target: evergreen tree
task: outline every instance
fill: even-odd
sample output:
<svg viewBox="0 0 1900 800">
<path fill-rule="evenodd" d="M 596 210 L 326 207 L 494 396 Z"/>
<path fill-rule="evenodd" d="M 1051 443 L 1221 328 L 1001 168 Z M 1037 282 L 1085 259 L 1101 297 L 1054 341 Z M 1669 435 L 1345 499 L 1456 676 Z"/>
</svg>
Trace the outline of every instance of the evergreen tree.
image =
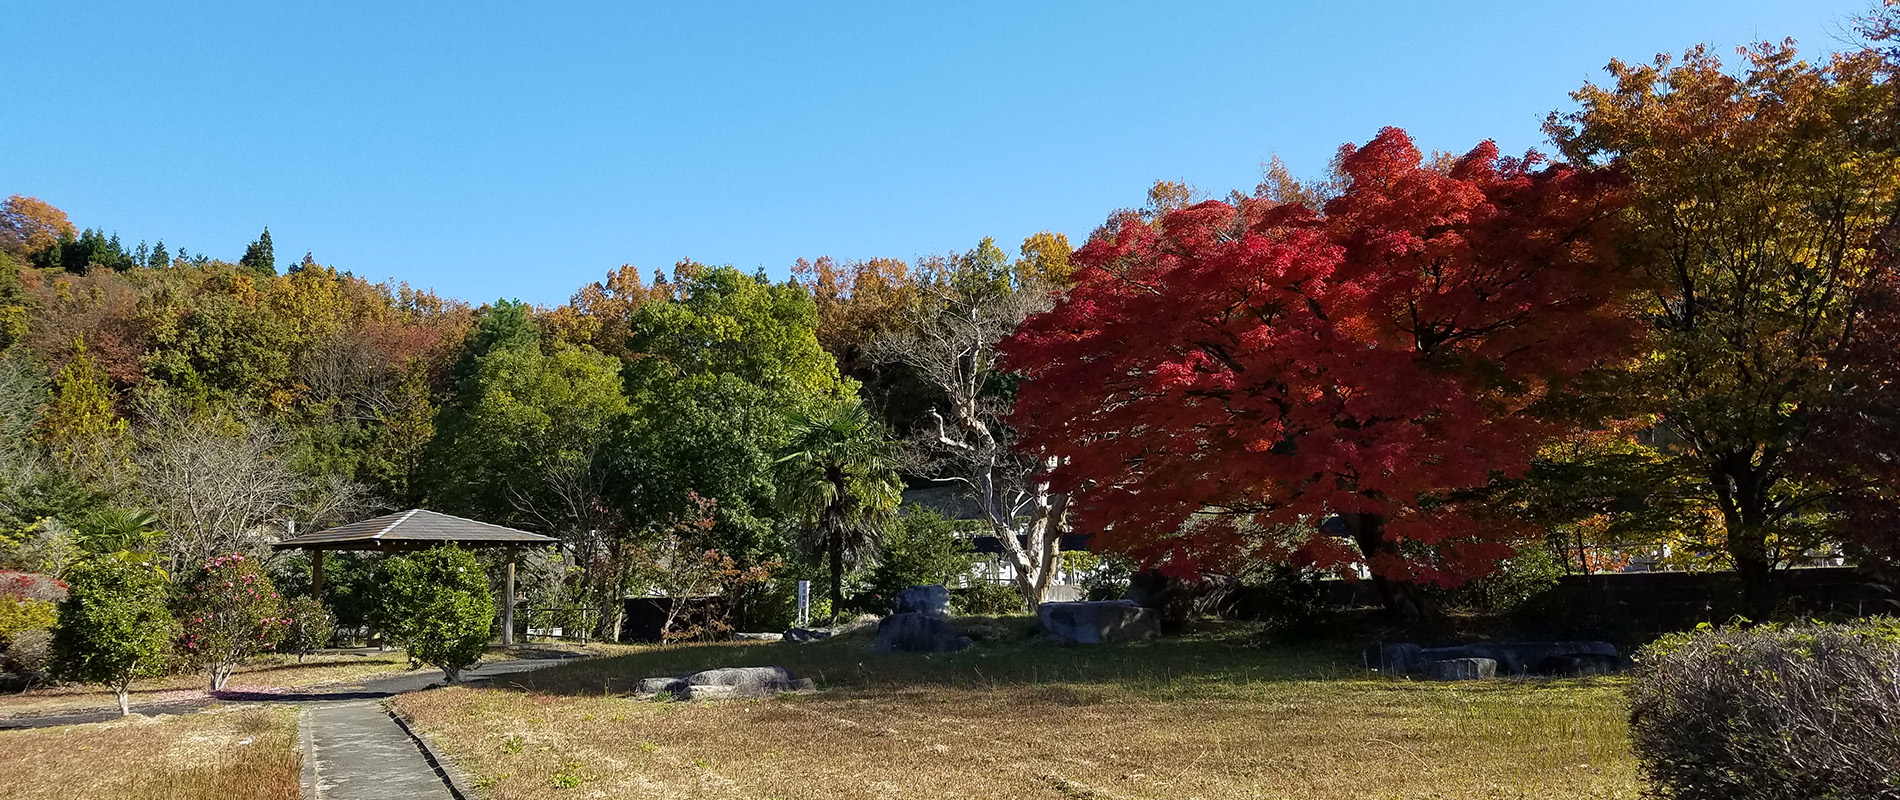
<svg viewBox="0 0 1900 800">
<path fill-rule="evenodd" d="M 117 414 L 109 379 L 105 372 L 90 355 L 82 338 L 74 341 L 75 355 L 55 379 L 55 391 L 43 422 L 47 442 L 61 459 L 89 471 L 101 469 L 117 453 L 127 429 L 127 422 Z"/>
<path fill-rule="evenodd" d="M 171 263 L 171 258 L 163 241 L 159 240 L 154 246 L 146 263 L 149 268 L 158 269 L 169 267 Z"/>
<path fill-rule="evenodd" d="M 273 246 L 270 233 L 267 226 L 257 240 L 249 245 L 239 262 L 239 266 L 246 271 L 263 276 L 274 276 L 276 271 Z"/>
</svg>

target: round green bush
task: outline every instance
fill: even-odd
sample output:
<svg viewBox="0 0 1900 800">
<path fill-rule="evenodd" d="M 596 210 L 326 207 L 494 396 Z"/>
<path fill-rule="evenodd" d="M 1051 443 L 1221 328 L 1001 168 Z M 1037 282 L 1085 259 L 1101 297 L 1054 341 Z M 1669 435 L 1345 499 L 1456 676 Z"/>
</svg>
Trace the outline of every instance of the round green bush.
<svg viewBox="0 0 1900 800">
<path fill-rule="evenodd" d="M 407 557 L 388 557 L 381 567 L 379 626 L 406 647 L 411 661 L 441 668 L 449 682 L 457 681 L 461 672 L 479 661 L 489 641 L 495 605 L 482 565 L 471 552 L 452 546 L 441 546 Z"/>
</svg>

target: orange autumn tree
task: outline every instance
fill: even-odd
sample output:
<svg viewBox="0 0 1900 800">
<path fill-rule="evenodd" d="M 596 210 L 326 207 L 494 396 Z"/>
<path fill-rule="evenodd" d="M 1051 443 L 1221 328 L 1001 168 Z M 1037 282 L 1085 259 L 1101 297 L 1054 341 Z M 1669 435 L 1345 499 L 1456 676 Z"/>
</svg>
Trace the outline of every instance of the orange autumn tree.
<svg viewBox="0 0 1900 800">
<path fill-rule="evenodd" d="M 1342 148 L 1343 192 L 1320 211 L 1261 198 L 1202 203 L 1166 214 L 1156 227 L 1129 220 L 1076 252 L 1076 285 L 1051 311 L 1029 318 L 1005 344 L 1006 366 L 1024 377 L 1012 417 L 1024 449 L 1059 463 L 1048 475 L 1050 491 L 1072 493 L 1073 526 L 1096 534 L 1096 543 L 1179 575 L 1261 556 L 1325 568 L 1368 566 L 1392 609 L 1415 612 L 1411 583 L 1452 585 L 1490 570 L 1521 531 L 1459 502 L 1460 494 L 1524 471 L 1536 447 L 1565 426 L 1549 413 L 1588 369 L 1628 354 L 1634 327 L 1623 306 L 1634 280 L 1612 257 L 1609 236 L 1617 202 L 1614 176 L 1500 156 L 1489 141 L 1437 171 L 1401 130 L 1387 129 L 1363 148 Z M 1351 533 L 1351 544 L 1322 532 L 1318 523 L 1336 514 Z"/>
</svg>

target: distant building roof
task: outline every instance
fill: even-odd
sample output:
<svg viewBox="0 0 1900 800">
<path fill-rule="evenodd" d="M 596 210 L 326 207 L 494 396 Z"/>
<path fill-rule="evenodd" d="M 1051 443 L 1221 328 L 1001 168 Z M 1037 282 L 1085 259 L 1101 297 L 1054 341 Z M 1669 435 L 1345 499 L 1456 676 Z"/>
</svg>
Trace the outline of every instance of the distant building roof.
<svg viewBox="0 0 1900 800">
<path fill-rule="evenodd" d="M 450 543 L 470 547 L 520 545 L 549 545 L 559 541 L 551 537 L 422 509 L 412 509 L 289 538 L 274 544 L 273 549 L 412 550 Z"/>
</svg>

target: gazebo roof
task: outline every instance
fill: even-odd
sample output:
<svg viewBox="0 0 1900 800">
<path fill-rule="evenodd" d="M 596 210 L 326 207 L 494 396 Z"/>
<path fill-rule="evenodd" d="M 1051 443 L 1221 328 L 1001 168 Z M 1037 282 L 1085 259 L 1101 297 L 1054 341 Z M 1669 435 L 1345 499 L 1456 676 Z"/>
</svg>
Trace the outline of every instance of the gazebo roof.
<svg viewBox="0 0 1900 800">
<path fill-rule="evenodd" d="M 295 536 L 273 544 L 273 549 L 338 550 L 415 550 L 445 544 L 453 544 L 469 547 L 555 544 L 558 540 L 551 537 L 422 509 L 411 509 L 312 533 Z"/>
</svg>

